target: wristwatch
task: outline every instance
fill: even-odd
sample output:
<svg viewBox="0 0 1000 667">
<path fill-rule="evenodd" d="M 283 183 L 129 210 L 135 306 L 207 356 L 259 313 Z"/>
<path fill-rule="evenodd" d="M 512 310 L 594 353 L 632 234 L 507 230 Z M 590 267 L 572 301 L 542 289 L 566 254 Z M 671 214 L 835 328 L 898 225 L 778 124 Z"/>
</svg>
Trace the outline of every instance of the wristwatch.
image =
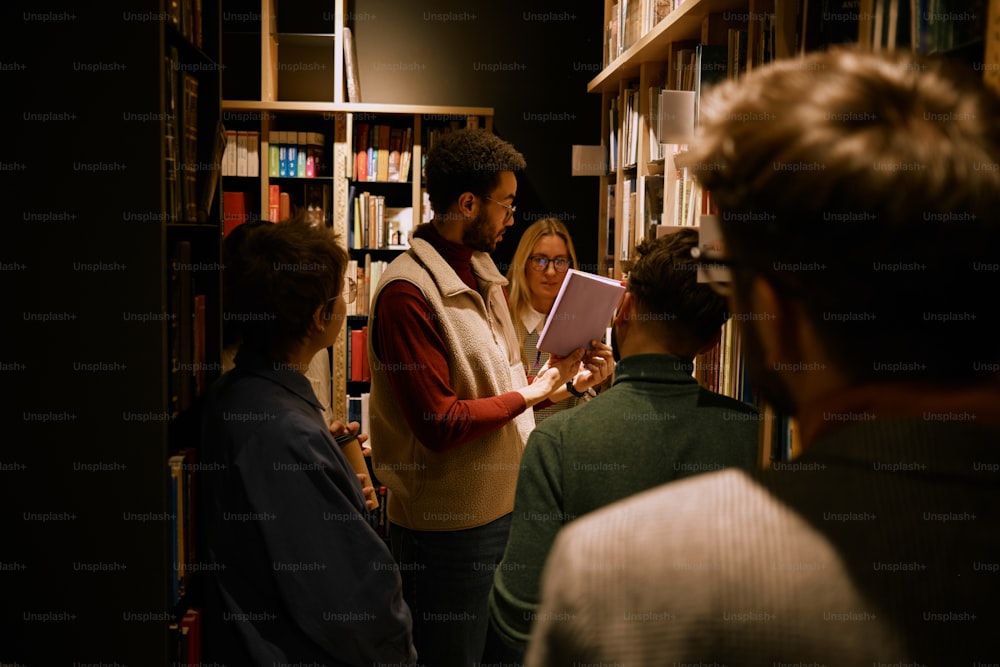
<svg viewBox="0 0 1000 667">
<path fill-rule="evenodd" d="M 588 395 L 588 391 L 580 392 L 575 389 L 573 385 L 573 381 L 569 380 L 566 384 L 567 391 L 572 395 L 578 398 L 582 398 Z"/>
</svg>

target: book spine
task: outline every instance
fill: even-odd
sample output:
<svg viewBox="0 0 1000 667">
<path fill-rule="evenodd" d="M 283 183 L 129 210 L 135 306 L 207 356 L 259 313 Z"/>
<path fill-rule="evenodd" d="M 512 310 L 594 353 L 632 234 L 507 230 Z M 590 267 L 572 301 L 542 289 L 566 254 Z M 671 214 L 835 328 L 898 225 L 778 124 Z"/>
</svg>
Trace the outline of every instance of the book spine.
<svg viewBox="0 0 1000 667">
<path fill-rule="evenodd" d="M 258 131 L 247 132 L 247 176 L 252 177 L 259 177 L 260 173 L 260 163 L 259 146 L 260 136 Z"/>
<path fill-rule="evenodd" d="M 288 177 L 289 162 L 287 136 L 287 133 L 284 131 L 278 131 L 279 143 L 279 177 Z"/>
<path fill-rule="evenodd" d="M 279 156 L 279 133 L 276 131 L 270 131 L 268 137 L 268 173 L 269 177 L 280 177 Z"/>
<path fill-rule="evenodd" d="M 280 189 L 278 185 L 271 184 L 269 188 L 268 215 L 269 221 L 273 223 L 279 221 L 280 217 Z"/>
<path fill-rule="evenodd" d="M 307 150 L 308 141 L 306 132 L 297 132 L 297 142 L 296 153 L 297 157 L 295 175 L 298 177 L 302 178 L 306 177 L 306 172 Z"/>
</svg>

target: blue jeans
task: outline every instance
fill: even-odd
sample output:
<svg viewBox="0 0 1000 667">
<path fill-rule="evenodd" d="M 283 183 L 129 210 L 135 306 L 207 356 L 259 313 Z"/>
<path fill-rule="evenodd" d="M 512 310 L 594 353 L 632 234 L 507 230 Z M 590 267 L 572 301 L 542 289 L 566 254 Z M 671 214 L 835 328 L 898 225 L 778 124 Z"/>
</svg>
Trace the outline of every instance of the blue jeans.
<svg viewBox="0 0 1000 667">
<path fill-rule="evenodd" d="M 413 641 L 418 653 L 418 664 L 427 667 L 515 667 L 521 662 L 518 654 L 504 645 L 490 628 L 488 598 L 495 570 L 503 555 L 508 537 L 511 518 L 509 514 L 484 526 L 459 531 L 415 531 L 390 523 L 390 536 L 393 555 L 400 568 L 403 596 L 411 611 L 413 619 Z"/>
</svg>

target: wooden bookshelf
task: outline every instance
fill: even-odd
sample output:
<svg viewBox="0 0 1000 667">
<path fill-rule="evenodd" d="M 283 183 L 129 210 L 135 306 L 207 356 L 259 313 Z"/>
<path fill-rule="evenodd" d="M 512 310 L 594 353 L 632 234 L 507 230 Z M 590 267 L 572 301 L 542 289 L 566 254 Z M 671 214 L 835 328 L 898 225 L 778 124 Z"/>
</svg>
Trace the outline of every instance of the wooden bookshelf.
<svg viewBox="0 0 1000 667">
<path fill-rule="evenodd" d="M 999 31 L 989 29 L 1000 22 L 1000 1 L 989 1 L 990 17 L 981 16 L 985 46 L 967 26 L 950 28 L 940 44 L 927 39 L 929 27 L 921 23 L 921 16 L 909 16 L 910 4 L 904 0 L 866 0 L 827 5 L 797 0 L 683 0 L 656 22 L 652 10 L 664 0 L 604 0 L 605 66 L 587 85 L 587 91 L 602 96 L 602 142 L 610 155 L 608 173 L 601 177 L 600 236 L 602 245 L 607 238 L 612 252 L 600 252 L 600 272 L 622 278 L 630 268 L 629 258 L 623 253 L 652 232 L 646 223 L 650 210 L 665 212 L 662 222 L 667 225 L 697 224 L 699 211 L 689 207 L 707 208 L 696 194 L 688 200 L 677 185 L 680 178 L 669 149 L 664 157 L 655 154 L 647 138 L 654 122 L 649 91 L 661 87 L 680 88 L 672 81 L 685 65 L 681 56 L 698 43 L 728 48 L 727 77 L 735 76 L 734 58 L 746 44 L 745 72 L 768 60 L 792 58 L 809 50 L 844 42 L 875 50 L 892 47 L 946 54 L 980 67 L 988 84 L 1000 78 L 996 62 Z M 765 405 L 760 451 L 760 464 L 796 455 L 798 447 L 795 424 L 775 414 Z M 723 362 L 716 375 L 727 378 L 741 377 L 738 338 L 728 335 L 738 348 L 715 351 L 709 363 Z M 636 139 L 635 159 L 624 159 L 621 149 L 627 135 Z M 661 200 L 651 200 L 649 186 L 663 177 Z M 625 22 L 627 16 L 638 17 L 646 32 L 635 34 L 635 21 L 627 29 Z M 944 2 L 938 9 L 961 11 L 967 7 L 956 0 L 953 7 Z M 625 44 L 621 31 L 628 29 L 632 43 Z M 617 140 L 619 159 L 614 159 L 613 137 Z M 667 218 L 674 211 L 687 211 L 691 214 Z M 742 41 L 730 42 L 734 30 Z M 853 16 L 853 24 L 838 17 Z M 695 120 L 697 124 L 697 96 L 695 92 Z M 732 395 L 732 381 L 724 392 Z M 704 69 L 697 69 L 695 78 L 704 74 Z"/>
<path fill-rule="evenodd" d="M 14 297 L 9 360 L 20 373 L 7 373 L 14 397 L 5 463 L 5 520 L 12 533 L 2 546 L 4 564 L 24 564 L 6 572 L 3 654 L 4 664 L 65 664 L 92 662 L 166 667 L 173 663 L 170 625 L 180 620 L 171 594 L 172 558 L 168 458 L 181 445 L 171 425 L 217 374 L 221 348 L 219 303 L 220 189 L 213 177 L 213 141 L 220 111 L 219 1 L 201 0 L 201 17 L 181 26 L 170 19 L 171 5 L 157 0 L 104 3 L 99 11 L 53 12 L 28 2 L 13 3 L 3 26 L 5 42 L 22 44 L 16 57 L 26 73 L 8 78 L 8 96 L 20 128 L 10 134 L 6 164 L 25 164 L 23 171 L 4 171 L 4 191 L 14 198 L 13 237 L 4 263 L 17 262 L 4 292 Z M 175 116 L 167 106 L 171 65 L 197 88 L 197 103 L 187 111 L 189 143 L 182 150 L 183 133 L 174 133 L 173 167 L 193 176 L 193 208 L 173 209 L 167 166 L 167 135 Z M 175 347 L 182 317 L 186 326 L 204 320 L 204 345 L 190 339 Z M 21 313 L 66 313 L 61 321 L 33 321 Z M 192 295 L 205 295 L 205 319 L 195 321 Z M 190 249 L 190 267 L 173 266 L 181 243 Z M 180 299 L 171 282 L 182 272 L 190 279 Z M 183 18 L 193 15 L 193 3 L 174 3 Z"/>
<path fill-rule="evenodd" d="M 260 137 L 260 176 L 238 186 L 253 189 L 251 200 L 260 203 L 256 215 L 268 220 L 267 207 L 270 186 L 278 182 L 270 176 L 267 163 L 270 131 L 288 125 L 308 128 L 326 136 L 325 155 L 332 191 L 332 214 L 329 225 L 346 245 L 349 235 L 348 224 L 352 185 L 355 193 L 372 188 L 387 192 L 393 206 L 413 209 L 413 227 L 419 223 L 423 199 L 421 164 L 427 147 L 423 145 L 426 132 L 430 127 L 448 125 L 456 119 L 476 118 L 480 127 L 492 132 L 494 111 L 492 107 L 348 102 L 345 81 L 343 38 L 347 17 L 347 0 L 337 0 L 333 3 L 296 3 L 291 11 L 282 11 L 282 0 L 261 0 L 259 12 L 246 12 L 255 18 L 253 25 L 232 26 L 259 39 L 260 66 L 239 62 L 244 77 L 260 77 L 253 85 L 238 88 L 261 91 L 259 99 L 222 99 L 222 118 L 248 118 Z M 404 182 L 385 183 L 352 181 L 354 153 L 354 127 L 357 122 L 382 123 L 412 128 L 410 177 Z M 314 77 L 316 87 L 304 80 L 291 81 L 286 70 L 295 69 L 282 50 L 317 48 L 332 48 L 332 68 L 318 68 Z M 345 328 L 333 349 L 333 411 L 337 419 L 346 420 L 348 382 L 345 365 L 349 328 Z M 323 99 L 288 99 L 296 91 L 328 90 Z M 351 249 L 351 257 L 363 264 L 365 249 Z M 377 250 L 380 259 L 385 260 L 386 250 Z M 363 100 L 364 80 L 360 84 Z"/>
</svg>

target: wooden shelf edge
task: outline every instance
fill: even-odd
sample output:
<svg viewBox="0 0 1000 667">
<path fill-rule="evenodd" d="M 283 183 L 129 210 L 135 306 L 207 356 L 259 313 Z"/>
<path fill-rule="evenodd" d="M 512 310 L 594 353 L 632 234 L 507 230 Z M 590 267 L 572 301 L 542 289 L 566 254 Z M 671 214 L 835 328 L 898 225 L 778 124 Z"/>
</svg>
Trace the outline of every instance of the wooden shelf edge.
<svg viewBox="0 0 1000 667">
<path fill-rule="evenodd" d="M 589 93 L 599 93 L 617 91 L 618 84 L 622 79 L 637 78 L 640 64 L 648 62 L 661 61 L 666 57 L 670 42 L 700 38 L 701 23 L 705 16 L 714 13 L 729 11 L 747 12 L 747 0 L 689 0 L 674 10 L 612 62 L 586 85 Z"/>
<path fill-rule="evenodd" d="M 377 103 L 348 103 L 309 101 L 271 101 L 249 100 L 222 100 L 222 111 L 255 111 L 316 113 L 317 112 L 337 113 L 406 114 L 452 116 L 494 116 L 494 109 L 489 107 L 479 107 Z"/>
</svg>

